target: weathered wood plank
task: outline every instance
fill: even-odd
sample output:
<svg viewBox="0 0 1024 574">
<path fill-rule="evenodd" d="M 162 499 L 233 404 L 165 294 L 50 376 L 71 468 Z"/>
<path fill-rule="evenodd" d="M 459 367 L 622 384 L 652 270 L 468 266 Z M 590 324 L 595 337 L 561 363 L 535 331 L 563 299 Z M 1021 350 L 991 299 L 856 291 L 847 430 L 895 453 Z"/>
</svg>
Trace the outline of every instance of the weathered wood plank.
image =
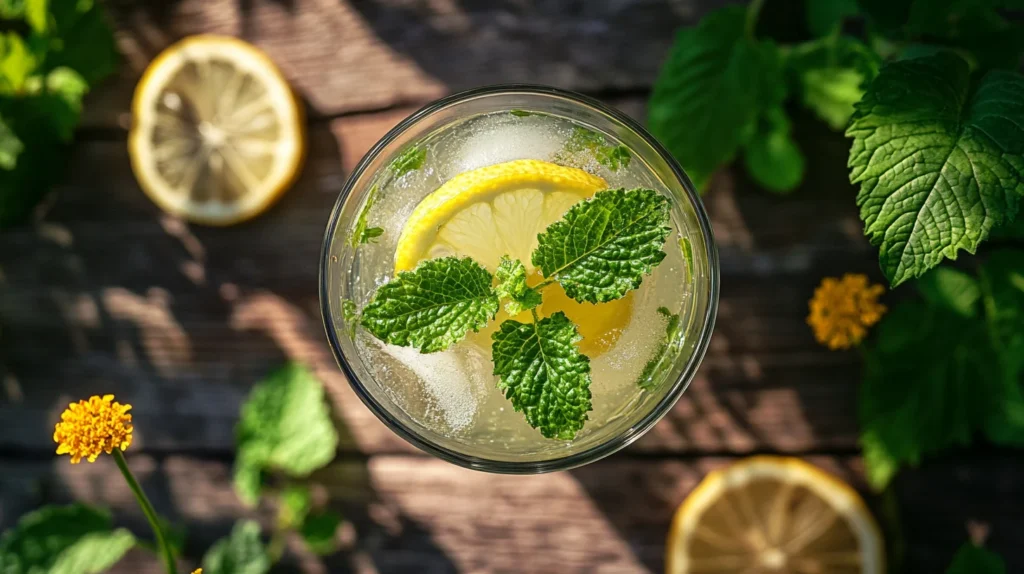
<svg viewBox="0 0 1024 574">
<path fill-rule="evenodd" d="M 422 103 L 451 92 L 487 84 L 529 82 L 591 92 L 649 89 L 678 26 L 697 21 L 702 14 L 726 0 L 629 0 L 625 1 L 489 0 L 446 2 L 319 0 L 192 0 L 135 2 L 119 0 L 108 2 L 126 64 L 117 76 L 88 96 L 84 121 L 86 127 L 124 127 L 130 124 L 129 105 L 135 84 L 149 61 L 167 45 L 189 34 L 210 33 L 239 36 L 268 52 L 307 103 L 311 115 L 319 116 Z"/>
<path fill-rule="evenodd" d="M 730 459 L 710 458 L 693 461 L 651 461 L 619 456 L 570 472 L 530 477 L 496 476 L 465 470 L 426 457 L 378 456 L 366 461 L 339 462 L 314 477 L 315 492 L 352 521 L 342 532 L 346 551 L 325 561 L 306 555 L 288 557 L 296 570 L 313 573 L 334 572 L 426 573 L 445 572 L 660 572 L 664 541 L 674 509 L 708 471 L 728 463 Z M 990 526 L 989 546 L 1005 555 L 1011 573 L 1024 569 L 1024 534 L 1018 524 L 1024 509 L 1024 466 L 1008 452 L 936 460 L 901 475 L 895 483 L 906 553 L 906 572 L 941 572 L 967 535 L 966 521 L 977 521 Z M 188 526 L 189 534 L 185 554 L 189 566 L 241 516 L 260 518 L 269 526 L 269 510 L 250 511 L 241 506 L 231 491 L 229 466 L 225 463 L 174 457 L 158 460 L 131 455 L 130 462 L 159 511 Z M 145 521 L 112 463 L 106 458 L 93 465 L 70 466 L 65 459 L 32 463 L 0 459 L 0 527 L 9 526 L 18 515 L 45 502 L 87 501 L 110 506 L 120 523 L 147 537 Z M 849 457 L 811 457 L 812 461 L 860 487 L 861 462 Z M 138 551 L 115 569 L 114 573 L 157 574 L 157 560 Z M 890 529 L 891 519 L 879 520 Z M 878 500 L 868 497 L 877 510 Z"/>
<path fill-rule="evenodd" d="M 17 432 L 0 433 L 0 446 L 50 450 L 49 429 L 66 402 L 98 392 L 112 392 L 135 404 L 141 448 L 194 452 L 230 450 L 238 407 L 250 386 L 284 359 L 309 361 L 327 382 L 339 414 L 352 435 L 344 446 L 368 452 L 391 452 L 409 448 L 378 423 L 350 392 L 325 344 L 316 300 L 317 262 L 326 218 L 346 174 L 368 148 L 410 110 L 346 117 L 312 126 L 310 158 L 299 182 L 274 209 L 255 221 L 227 229 L 193 228 L 163 215 L 138 188 L 129 168 L 124 141 L 91 141 L 76 147 L 69 178 L 39 222 L 0 235 L 0 379 L 5 378 L 8 399 L 0 402 L 0 421 Z M 707 198 L 722 256 L 723 284 L 718 324 L 710 352 L 699 377 L 675 411 L 636 448 L 654 451 L 695 452 L 804 451 L 826 448 L 854 449 L 856 433 L 852 404 L 857 377 L 855 356 L 827 353 L 814 346 L 804 322 L 807 298 L 822 274 L 876 268 L 858 227 L 848 186 L 811 187 L 798 193 L 798 199 L 781 199 L 753 190 L 745 180 L 724 172 Z M 642 101 L 628 99 L 619 106 L 636 113 L 642 110 Z M 162 421 L 147 429 L 145 419 Z"/>
</svg>

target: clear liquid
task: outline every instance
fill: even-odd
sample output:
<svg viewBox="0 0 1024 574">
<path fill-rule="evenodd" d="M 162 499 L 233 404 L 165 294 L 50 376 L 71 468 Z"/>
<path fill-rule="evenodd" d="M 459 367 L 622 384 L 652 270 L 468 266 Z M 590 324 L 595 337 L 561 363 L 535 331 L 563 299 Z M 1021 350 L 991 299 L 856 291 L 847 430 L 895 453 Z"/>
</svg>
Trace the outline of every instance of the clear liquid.
<svg viewBox="0 0 1024 574">
<path fill-rule="evenodd" d="M 412 420 L 440 436 L 463 445 L 465 450 L 485 453 L 506 452 L 510 457 L 556 455 L 635 411 L 651 391 L 643 391 L 637 384 L 649 362 L 665 352 L 667 317 L 657 311 L 661 307 L 681 316 L 680 324 L 686 324 L 692 287 L 678 242 L 680 217 L 673 216 L 674 231 L 665 243 L 666 258 L 634 293 L 630 317 L 616 342 L 605 353 L 591 357 L 591 387 L 593 408 L 583 429 L 572 442 L 547 439 L 529 425 L 496 386 L 488 334 L 473 334 L 447 351 L 423 355 L 413 349 L 386 345 L 360 328 L 354 340 L 362 362 L 379 386 Z M 415 144 L 427 149 L 427 159 L 422 168 L 395 180 L 380 179 L 377 200 L 368 213 L 369 225 L 385 229 L 378 243 L 360 246 L 354 261 L 350 292 L 360 309 L 367 304 L 376 288 L 392 277 L 395 248 L 405 222 L 420 201 L 453 176 L 472 169 L 518 159 L 538 159 L 579 168 L 606 179 L 610 188 L 651 188 L 665 192 L 666 188 L 639 158 L 634 156 L 628 166 L 613 172 L 598 163 L 590 151 L 568 153 L 565 147 L 577 125 L 566 119 L 548 115 L 518 116 L 503 112 L 477 116 L 449 126 Z M 620 143 L 604 133 L 611 145 Z"/>
</svg>

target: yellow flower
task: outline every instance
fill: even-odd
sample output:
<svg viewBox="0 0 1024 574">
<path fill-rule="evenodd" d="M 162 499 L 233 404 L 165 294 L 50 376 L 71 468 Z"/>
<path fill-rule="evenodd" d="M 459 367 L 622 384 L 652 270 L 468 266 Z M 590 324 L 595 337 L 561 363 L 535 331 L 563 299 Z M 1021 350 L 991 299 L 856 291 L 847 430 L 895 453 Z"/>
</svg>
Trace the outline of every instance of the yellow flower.
<svg viewBox="0 0 1024 574">
<path fill-rule="evenodd" d="M 809 302 L 810 313 L 806 321 L 811 327 L 818 342 L 833 350 L 849 348 L 861 342 L 867 334 L 867 329 L 878 322 L 887 308 L 877 300 L 884 293 L 884 286 L 876 284 L 871 285 L 864 274 L 846 274 L 841 279 L 831 278 L 824 278 Z"/>
<path fill-rule="evenodd" d="M 123 451 L 131 444 L 133 428 L 131 423 L 132 417 L 128 412 L 132 405 L 124 405 L 113 401 L 114 395 L 106 395 L 102 397 L 93 396 L 87 401 L 74 402 L 62 413 L 61 422 L 57 423 L 53 438 L 58 443 L 57 454 L 70 454 L 73 465 L 79 463 L 82 458 L 87 458 L 89 462 L 94 462 L 101 452 L 111 453 L 114 448 L 119 448 Z"/>
</svg>

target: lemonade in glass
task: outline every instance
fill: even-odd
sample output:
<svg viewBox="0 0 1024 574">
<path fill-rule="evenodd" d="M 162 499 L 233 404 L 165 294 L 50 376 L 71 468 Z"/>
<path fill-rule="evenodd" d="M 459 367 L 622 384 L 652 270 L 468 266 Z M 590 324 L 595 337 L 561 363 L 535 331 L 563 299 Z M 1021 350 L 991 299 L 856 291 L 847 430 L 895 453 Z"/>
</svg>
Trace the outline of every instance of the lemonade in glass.
<svg viewBox="0 0 1024 574">
<path fill-rule="evenodd" d="M 532 473 L 571 468 L 606 456 L 639 438 L 671 408 L 690 382 L 706 349 L 716 314 L 718 291 L 717 254 L 706 213 L 695 190 L 677 163 L 645 130 L 623 114 L 586 97 L 554 89 L 528 86 L 499 86 L 457 94 L 428 105 L 392 129 L 360 162 L 340 195 L 328 225 L 322 254 L 320 296 L 326 331 L 337 360 L 360 398 L 390 428 L 423 450 L 460 465 L 493 472 Z"/>
</svg>

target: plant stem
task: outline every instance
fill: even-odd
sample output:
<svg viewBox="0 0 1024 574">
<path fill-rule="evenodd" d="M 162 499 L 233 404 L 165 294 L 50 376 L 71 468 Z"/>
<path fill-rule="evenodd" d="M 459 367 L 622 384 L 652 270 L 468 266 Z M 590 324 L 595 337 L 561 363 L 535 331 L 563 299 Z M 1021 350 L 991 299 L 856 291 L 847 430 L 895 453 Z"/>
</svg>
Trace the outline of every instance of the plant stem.
<svg viewBox="0 0 1024 574">
<path fill-rule="evenodd" d="M 128 467 L 120 449 L 115 448 L 112 452 L 114 460 L 129 486 L 143 511 L 153 530 L 168 574 L 177 574 L 176 563 L 172 551 L 165 538 L 162 529 L 159 524 L 157 514 L 141 487 Z"/>
<path fill-rule="evenodd" d="M 278 563 L 282 557 L 284 552 L 286 540 L 285 539 L 285 531 L 280 529 L 275 529 L 268 543 L 266 553 L 271 565 Z"/>
<path fill-rule="evenodd" d="M 752 0 L 752 2 L 748 5 L 746 17 L 746 30 L 747 36 L 751 39 L 753 39 L 760 11 L 763 5 L 764 0 Z"/>
<path fill-rule="evenodd" d="M 533 287 L 533 289 L 539 291 L 555 282 L 555 278 L 550 278 L 545 280 Z"/>
</svg>

